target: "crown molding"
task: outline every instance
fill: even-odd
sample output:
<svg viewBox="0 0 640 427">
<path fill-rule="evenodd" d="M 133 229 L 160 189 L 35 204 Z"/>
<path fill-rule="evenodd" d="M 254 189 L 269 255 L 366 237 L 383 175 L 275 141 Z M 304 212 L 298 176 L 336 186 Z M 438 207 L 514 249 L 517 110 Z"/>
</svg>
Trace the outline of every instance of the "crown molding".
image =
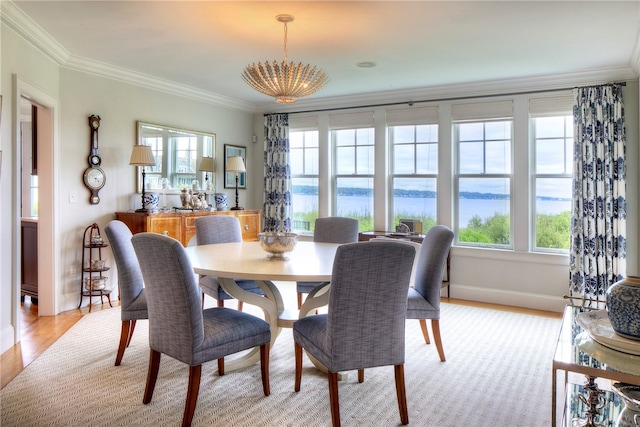
<svg viewBox="0 0 640 427">
<path fill-rule="evenodd" d="M 190 86 L 163 79 L 124 68 L 109 64 L 73 55 L 71 55 L 66 63 L 61 65 L 70 69 L 87 73 L 158 91 L 210 104 L 253 113 L 256 108 L 253 104 L 226 97 L 209 92 Z"/>
<path fill-rule="evenodd" d="M 282 105 L 273 103 L 256 105 L 256 112 L 262 113 L 301 112 L 313 110 L 334 109 L 351 109 L 398 104 L 411 104 L 425 102 L 453 101 L 457 99 L 492 97 L 503 95 L 524 94 L 531 92 L 550 92 L 562 90 L 569 90 L 575 87 L 625 81 L 638 79 L 638 73 L 628 66 L 557 75 L 538 76 L 526 78 L 493 80 L 459 84 L 436 86 L 394 91 L 370 93 L 350 96 L 299 100 L 293 105 Z"/>
<path fill-rule="evenodd" d="M 640 33 L 639 31 L 630 60 L 630 65 L 636 74 L 636 75 L 640 75 Z"/>
<path fill-rule="evenodd" d="M 60 65 L 64 64 L 68 59 L 70 55 L 69 51 L 54 39 L 41 27 L 27 15 L 10 0 L 2 0 L 0 3 L 1 14 L 0 15 L 0 21 L 29 43 L 40 50 L 46 55 Z"/>
<path fill-rule="evenodd" d="M 52 37 L 10 0 L 0 0 L 1 11 L 0 16 L 0 22 L 6 25 L 22 38 L 43 52 L 60 66 L 143 87 L 210 104 L 253 113 L 256 105 L 235 99 L 222 96 L 196 88 L 109 64 L 104 63 L 73 55 Z"/>
<path fill-rule="evenodd" d="M 628 66 L 557 75 L 536 76 L 527 78 L 487 81 L 437 86 L 336 97 L 301 99 L 293 105 L 282 105 L 271 102 L 257 104 L 223 96 L 200 89 L 131 70 L 73 55 L 54 39 L 10 0 L 0 0 L 0 22 L 6 25 L 61 66 L 70 69 L 80 71 L 210 104 L 252 113 L 300 112 L 310 110 L 359 108 L 382 105 L 423 102 L 433 102 L 445 100 L 495 96 L 529 92 L 552 91 L 580 86 L 639 79 L 640 71 L 640 33 L 637 40 Z"/>
</svg>

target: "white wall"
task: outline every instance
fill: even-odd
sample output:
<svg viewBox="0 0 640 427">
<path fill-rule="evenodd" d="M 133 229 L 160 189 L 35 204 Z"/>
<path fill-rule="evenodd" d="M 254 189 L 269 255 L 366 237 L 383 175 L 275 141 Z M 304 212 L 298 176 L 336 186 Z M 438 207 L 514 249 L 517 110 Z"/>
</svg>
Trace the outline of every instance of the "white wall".
<svg viewBox="0 0 640 427">
<path fill-rule="evenodd" d="M 60 79 L 62 113 L 60 118 L 61 138 L 60 169 L 67 172 L 60 176 L 60 199 L 61 209 L 65 214 L 60 223 L 60 234 L 63 241 L 61 249 L 61 262 L 64 270 L 60 277 L 62 302 L 61 309 L 68 309 L 78 304 L 79 281 L 77 272 L 81 262 L 80 242 L 85 228 L 94 221 L 103 229 L 116 211 L 128 210 L 140 207 L 139 195 L 131 195 L 135 190 L 135 167 L 128 165 L 132 147 L 136 140 L 136 121 L 141 120 L 175 127 L 215 133 L 217 142 L 216 155 L 219 167 L 224 144 L 245 145 L 251 141 L 251 114 L 234 111 L 87 74 L 62 68 Z M 88 200 L 89 193 L 82 183 L 82 174 L 87 165 L 90 144 L 88 118 L 92 113 L 102 117 L 99 132 L 99 151 L 102 157 L 102 168 L 107 175 L 106 186 L 100 190 L 100 205 L 89 205 Z M 78 204 L 69 204 L 69 192 L 77 192 L 79 196 Z M 222 172 L 217 173 L 217 182 L 222 183 Z M 241 204 L 246 194 L 241 191 Z"/>
<path fill-rule="evenodd" d="M 136 208 L 140 198 L 134 195 L 136 169 L 128 165 L 131 148 L 135 142 L 136 119 L 215 133 L 217 137 L 216 156 L 221 159 L 224 143 L 246 146 L 249 170 L 247 190 L 240 190 L 240 204 L 248 208 L 262 209 L 263 162 L 263 116 L 212 105 L 59 66 L 4 25 L 0 30 L 2 68 L 0 72 L 3 107 L 0 133 L 3 156 L 0 190 L 0 319 L 1 352 L 13 344 L 12 301 L 17 301 L 16 284 L 18 260 L 14 257 L 19 217 L 15 180 L 19 175 L 15 163 L 19 157 L 15 151 L 14 75 L 57 104 L 53 120 L 54 134 L 53 160 L 55 168 L 52 198 L 55 205 L 51 247 L 59 248 L 50 286 L 55 286 L 56 312 L 76 308 L 79 300 L 81 240 L 83 229 L 95 221 L 103 229 L 115 211 Z M 455 248 L 452 263 L 452 296 L 560 311 L 564 302 L 561 297 L 569 284 L 566 257 Z M 638 83 L 635 79 L 624 91 L 627 118 L 629 173 L 628 199 L 629 273 L 640 274 L 638 215 L 639 198 L 638 171 L 640 160 L 638 145 Z M 96 206 L 88 204 L 88 192 L 82 184 L 82 173 L 87 166 L 89 139 L 88 117 L 91 113 L 102 117 L 99 135 L 99 144 L 107 179 L 106 186 L 100 191 L 101 203 Z M 68 194 L 73 191 L 78 193 L 78 203 L 70 203 Z M 217 172 L 217 183 L 222 182 L 222 172 Z M 116 270 L 112 269 L 109 275 L 115 280 Z M 112 267 L 113 257 L 106 253 Z M 251 142 L 255 133 L 258 143 Z"/>
<path fill-rule="evenodd" d="M 527 217 L 531 212 L 527 205 L 529 186 L 526 176 L 515 184 L 516 200 L 525 201 L 515 206 L 516 223 L 514 250 L 498 250 L 454 246 L 452 251 L 451 272 L 451 297 L 561 312 L 567 301 L 563 297 L 569 290 L 569 257 L 565 254 L 528 253 L 529 231 Z M 637 244 L 640 239 L 638 204 L 640 197 L 640 188 L 638 176 L 640 161 L 638 138 L 638 80 L 628 81 L 623 90 L 625 109 L 627 140 L 627 195 L 628 209 L 627 226 L 628 242 L 627 275 L 640 275 L 640 255 Z M 452 176 L 451 101 L 441 101 L 433 104 L 438 107 L 440 117 L 439 170 L 438 223 L 452 227 L 453 222 L 452 182 L 448 177 Z M 521 157 L 515 159 L 514 167 L 527 167 L 529 133 L 528 128 L 528 112 L 529 98 L 559 95 L 556 91 L 548 94 L 522 94 L 491 98 L 487 100 L 513 99 L 517 123 L 515 127 L 516 154 L 521 153 Z M 384 201 L 387 186 L 376 181 L 375 198 L 384 202 L 374 204 L 374 222 L 377 230 L 391 230 L 393 225 L 388 224 Z M 321 148 L 329 144 L 327 118 L 328 112 L 318 111 L 318 115 Z M 263 115 L 256 115 L 253 125 L 258 137 L 260 151 L 264 137 L 260 132 L 264 123 Z M 320 192 L 319 208 L 321 216 L 330 214 L 328 194 Z M 383 126 L 376 129 L 376 145 L 382 146 L 386 145 L 386 134 Z M 385 107 L 377 106 L 375 117 L 384 121 Z M 464 102 L 464 95 L 456 94 L 456 103 Z M 575 86 L 586 84 L 576 81 Z M 562 94 L 572 94 L 569 89 Z M 331 149 L 320 149 L 322 153 Z"/>
<path fill-rule="evenodd" d="M 18 296 L 14 285 L 19 278 L 19 259 L 12 255 L 19 216 L 6 207 L 16 206 L 20 197 L 12 192 L 16 186 L 14 180 L 19 178 L 19 169 L 11 163 L 18 158 L 13 146 L 12 123 L 15 119 L 12 115 L 12 80 L 14 75 L 59 100 L 59 109 L 54 119 L 58 132 L 54 142 L 56 205 L 54 239 L 57 253 L 55 277 L 41 286 L 49 286 L 55 290 L 55 313 L 76 308 L 80 300 L 80 284 L 81 242 L 84 229 L 95 222 L 103 229 L 116 211 L 138 208 L 139 196 L 135 194 L 135 168 L 127 164 L 136 138 L 136 121 L 141 120 L 178 127 L 215 133 L 217 138 L 216 155 L 221 160 L 224 144 L 242 145 L 251 150 L 253 114 L 220 107 L 57 66 L 43 54 L 3 25 L 2 32 L 2 89 L 4 109 L 2 117 L 2 143 L 3 161 L 0 185 L 2 190 L 1 196 L 0 225 L 3 237 L 0 241 L 0 329 L 2 337 L 2 351 L 12 345 L 15 327 L 12 321 L 12 303 Z M 83 185 L 82 176 L 87 163 L 90 145 L 88 118 L 93 113 L 102 118 L 99 133 L 99 150 L 102 157 L 102 167 L 107 176 L 106 185 L 100 192 L 100 205 L 90 205 L 88 201 L 89 192 Z M 246 201 L 255 199 L 256 187 L 252 185 L 246 190 L 240 190 L 240 203 L 247 208 L 260 208 Z M 107 273 L 115 286 L 116 274 L 111 253 L 108 248 L 105 254 L 112 269 Z M 70 203 L 70 192 L 78 193 L 77 203 Z M 222 183 L 222 172 L 217 172 L 217 182 Z M 117 299 L 117 291 L 111 297 Z"/>
</svg>

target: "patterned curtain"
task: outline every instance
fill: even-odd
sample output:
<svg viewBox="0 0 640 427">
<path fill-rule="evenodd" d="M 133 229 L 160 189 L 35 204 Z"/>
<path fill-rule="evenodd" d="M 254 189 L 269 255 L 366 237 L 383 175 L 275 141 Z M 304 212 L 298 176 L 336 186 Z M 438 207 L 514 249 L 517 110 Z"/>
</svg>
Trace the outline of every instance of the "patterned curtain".
<svg viewBox="0 0 640 427">
<path fill-rule="evenodd" d="M 575 127 L 572 214 L 570 251 L 570 295 L 585 300 L 603 302 L 607 287 L 626 276 L 626 265 L 625 132 L 622 93 L 620 85 L 574 88 L 574 123 Z"/>
<path fill-rule="evenodd" d="M 265 116 L 265 142 L 264 163 L 265 167 L 264 198 L 264 231 L 277 232 L 290 232 L 292 223 L 291 186 L 291 175 L 289 163 L 289 136 L 288 113 L 274 114 Z"/>
</svg>

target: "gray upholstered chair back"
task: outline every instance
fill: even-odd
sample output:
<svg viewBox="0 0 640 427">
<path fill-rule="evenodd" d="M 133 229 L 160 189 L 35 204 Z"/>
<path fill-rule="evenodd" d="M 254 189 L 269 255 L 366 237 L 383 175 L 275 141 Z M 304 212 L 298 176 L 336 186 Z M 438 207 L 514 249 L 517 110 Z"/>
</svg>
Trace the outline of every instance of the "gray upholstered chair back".
<svg viewBox="0 0 640 427">
<path fill-rule="evenodd" d="M 173 238 L 153 233 L 139 233 L 133 236 L 132 240 L 146 284 L 149 316 L 149 344 L 151 348 L 190 365 L 200 364 L 203 360 L 197 360 L 198 350 L 202 345 L 204 336 L 203 315 L 201 304 L 201 291 L 197 284 L 192 265 L 181 243 Z"/>
<path fill-rule="evenodd" d="M 323 217 L 321 218 L 316 218 L 314 232 L 314 242 L 337 243 L 349 243 L 358 241 L 358 220 L 352 218 L 340 217 Z"/>
<path fill-rule="evenodd" d="M 385 365 L 396 365 L 404 363 L 405 320 L 408 288 L 415 252 L 414 248 L 400 243 L 365 242 L 348 244 L 339 247 L 334 260 L 328 308 L 327 333 L 328 352 L 331 356 L 329 361 L 321 360 L 322 363 L 328 362 L 327 368 L 333 372 Z"/>
<path fill-rule="evenodd" d="M 141 305 L 139 298 L 145 291 L 143 277 L 138 260 L 131 241 L 132 234 L 128 227 L 122 222 L 114 219 L 107 224 L 105 231 L 111 247 L 118 271 L 118 277 L 119 291 L 121 306 L 121 314 L 122 320 L 146 319 L 146 301 Z M 134 311 L 143 311 L 143 317 L 140 312 L 134 317 Z M 138 300 L 138 304 L 134 303 Z"/>
<path fill-rule="evenodd" d="M 242 230 L 239 220 L 235 216 L 223 215 L 211 215 L 195 219 L 195 225 L 197 241 L 198 245 L 237 242 L 242 242 Z"/>
<path fill-rule="evenodd" d="M 452 230 L 445 226 L 441 225 L 436 225 L 429 229 L 423 241 L 421 249 L 418 254 L 418 257 L 415 274 L 414 289 L 424 297 L 434 308 L 439 309 L 440 305 L 440 295 L 445 264 L 450 249 L 454 234 Z"/>
</svg>

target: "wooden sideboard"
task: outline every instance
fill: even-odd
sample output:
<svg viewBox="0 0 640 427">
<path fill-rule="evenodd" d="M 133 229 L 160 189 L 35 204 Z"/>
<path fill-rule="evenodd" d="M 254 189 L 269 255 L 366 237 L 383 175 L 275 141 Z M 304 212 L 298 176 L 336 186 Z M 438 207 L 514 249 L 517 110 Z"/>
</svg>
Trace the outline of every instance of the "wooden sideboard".
<svg viewBox="0 0 640 427">
<path fill-rule="evenodd" d="M 121 221 L 127 225 L 133 234 L 144 232 L 165 233 L 178 240 L 186 247 L 193 236 L 195 236 L 195 220 L 200 217 L 210 215 L 230 215 L 235 216 L 239 219 L 242 230 L 242 236 L 244 241 L 258 241 L 258 234 L 261 230 L 261 210 L 230 210 L 228 211 L 183 211 L 150 213 L 138 212 L 115 212 L 116 219 Z"/>
</svg>

